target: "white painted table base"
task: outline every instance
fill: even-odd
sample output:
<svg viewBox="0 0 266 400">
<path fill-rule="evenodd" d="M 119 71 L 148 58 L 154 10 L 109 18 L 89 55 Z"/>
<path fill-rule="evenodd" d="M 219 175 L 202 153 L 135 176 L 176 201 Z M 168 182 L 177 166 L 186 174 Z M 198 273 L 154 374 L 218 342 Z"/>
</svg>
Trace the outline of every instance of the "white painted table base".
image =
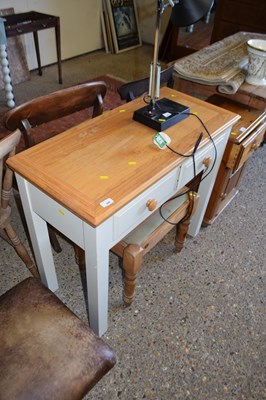
<svg viewBox="0 0 266 400">
<path fill-rule="evenodd" d="M 163 198 L 158 207 L 193 178 L 193 165 L 191 161 L 186 159 L 176 170 L 170 172 L 146 191 L 97 227 L 93 227 L 76 216 L 46 195 L 16 173 L 17 180 L 37 264 L 42 280 L 51 290 L 55 291 L 58 287 L 58 283 L 50 244 L 46 221 L 50 223 L 65 235 L 85 250 L 86 271 L 88 295 L 88 302 L 90 326 L 100 336 L 106 332 L 108 325 L 108 298 L 109 250 L 130 231 L 135 227 L 131 225 L 122 232 L 117 233 L 115 224 L 119 216 L 119 226 L 127 226 L 130 211 L 138 201 L 154 188 L 161 192 L 160 187 L 165 187 L 170 175 L 169 183 L 176 175 L 176 183 L 171 193 L 167 192 L 167 197 Z M 200 201 L 189 230 L 189 234 L 194 237 L 199 232 L 208 202 L 223 154 L 231 130 L 230 126 L 215 140 L 217 151 L 217 161 L 212 171 L 200 185 L 199 191 Z M 197 173 L 205 169 L 203 159 L 207 156 L 214 160 L 214 146 L 210 142 L 196 153 L 196 167 Z M 137 220 L 136 225 L 142 221 Z M 64 214 L 64 218 L 59 216 Z"/>
</svg>

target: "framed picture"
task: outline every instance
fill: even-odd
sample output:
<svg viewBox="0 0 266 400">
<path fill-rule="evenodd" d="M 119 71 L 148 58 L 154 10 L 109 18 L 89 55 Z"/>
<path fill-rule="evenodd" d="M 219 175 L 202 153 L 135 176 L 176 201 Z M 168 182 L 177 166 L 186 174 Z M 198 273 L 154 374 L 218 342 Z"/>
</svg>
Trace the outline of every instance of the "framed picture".
<svg viewBox="0 0 266 400">
<path fill-rule="evenodd" d="M 135 4 L 135 0 L 105 0 L 106 4 L 111 28 L 114 47 L 115 52 L 117 53 L 137 47 L 141 45 L 141 40 L 138 22 L 136 5 Z"/>
</svg>

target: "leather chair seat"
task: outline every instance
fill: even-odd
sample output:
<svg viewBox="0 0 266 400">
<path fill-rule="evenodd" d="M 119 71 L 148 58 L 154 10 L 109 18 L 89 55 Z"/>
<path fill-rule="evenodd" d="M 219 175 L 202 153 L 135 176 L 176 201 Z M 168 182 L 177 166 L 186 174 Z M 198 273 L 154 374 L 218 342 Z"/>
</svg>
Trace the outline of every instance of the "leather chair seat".
<svg viewBox="0 0 266 400">
<path fill-rule="evenodd" d="M 89 327 L 74 314 L 48 289 L 36 278 L 28 278 L 10 290 L 0 297 L 0 357 L 1 363 L 0 386 L 0 398 L 11 400 L 31 400 L 35 399 L 44 400 L 75 400 L 82 399 L 85 395 L 107 372 L 115 363 L 115 355 L 108 345 L 91 331 Z"/>
</svg>

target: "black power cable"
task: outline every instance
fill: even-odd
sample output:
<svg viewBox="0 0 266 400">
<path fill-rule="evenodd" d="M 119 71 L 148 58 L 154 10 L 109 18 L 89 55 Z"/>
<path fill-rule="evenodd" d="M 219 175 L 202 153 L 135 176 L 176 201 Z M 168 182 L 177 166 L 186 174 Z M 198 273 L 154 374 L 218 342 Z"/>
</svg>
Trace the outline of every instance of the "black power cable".
<svg viewBox="0 0 266 400">
<path fill-rule="evenodd" d="M 192 157 L 193 163 L 193 173 L 194 177 L 193 179 L 195 182 L 190 189 L 184 192 L 174 196 L 162 204 L 159 209 L 159 212 L 162 218 L 167 222 L 172 225 L 178 225 L 186 220 L 190 218 L 194 205 L 194 197 L 192 197 L 192 201 L 193 201 L 190 214 L 186 216 L 180 221 L 178 223 L 174 223 L 170 221 L 165 217 L 163 216 L 162 209 L 164 205 L 173 200 L 177 198 L 187 194 L 193 190 L 197 186 L 211 173 L 217 160 L 217 149 L 214 141 L 209 131 L 206 126 L 202 120 L 197 114 L 193 113 L 184 112 L 184 114 L 190 115 L 196 117 L 199 121 L 203 127 L 207 134 L 213 145 L 215 154 L 214 156 L 214 160 L 210 169 L 206 175 L 203 174 L 208 170 L 209 166 L 206 167 L 199 182 L 196 182 L 196 170 L 195 155 L 203 136 L 203 132 L 202 131 L 196 142 L 193 150 L 191 154 L 183 154 L 178 152 L 167 145 L 167 148 L 176 154 L 182 157 Z"/>
</svg>

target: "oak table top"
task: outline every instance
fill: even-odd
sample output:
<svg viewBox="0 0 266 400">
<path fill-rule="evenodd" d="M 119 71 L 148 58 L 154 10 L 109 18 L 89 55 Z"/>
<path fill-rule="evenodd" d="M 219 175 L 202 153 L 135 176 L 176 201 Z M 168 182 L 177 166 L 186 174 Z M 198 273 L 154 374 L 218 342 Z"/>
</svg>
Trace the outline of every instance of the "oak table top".
<svg viewBox="0 0 266 400">
<path fill-rule="evenodd" d="M 14 171 L 93 226 L 98 225 L 139 194 L 178 165 L 185 160 L 168 150 L 161 150 L 154 145 L 152 139 L 156 132 L 132 119 L 133 111 L 143 105 L 142 99 L 137 99 L 111 111 L 107 111 L 101 116 L 87 121 L 35 146 L 20 153 L 9 159 L 8 164 Z M 197 114 L 204 122 L 214 138 L 223 130 L 239 118 L 234 113 L 217 107 L 168 88 L 161 88 L 161 97 L 168 97 L 190 107 L 190 111 Z M 190 116 L 167 130 L 167 134 L 171 137 L 171 147 L 182 153 L 188 153 L 192 150 L 200 133 L 204 132 L 200 147 L 209 140 L 199 121 L 194 116 Z M 113 203 L 106 207 L 100 205 L 112 198 Z"/>
<path fill-rule="evenodd" d="M 166 147 L 163 151 L 154 145 L 153 138 L 155 131 L 133 120 L 133 112 L 144 105 L 140 98 L 79 125 L 10 158 L 8 164 L 15 171 L 24 211 L 39 272 L 43 283 L 53 290 L 58 289 L 58 281 L 48 234 L 47 225 L 48 222 L 85 251 L 85 259 L 87 290 L 87 298 L 90 326 L 100 336 L 108 329 L 109 252 L 114 245 L 151 214 L 147 206 L 147 200 L 154 198 L 158 201 L 158 207 L 170 198 L 193 178 L 194 169 L 192 160 L 178 155 Z M 212 166 L 206 173 L 199 186 L 199 204 L 190 225 L 190 234 L 195 237 L 201 225 L 211 191 L 231 128 L 240 116 L 234 113 L 168 88 L 162 88 L 160 97 L 167 97 L 189 107 L 191 112 L 197 115 L 190 116 L 165 131 L 171 138 L 171 147 L 176 151 L 187 154 L 193 151 L 196 142 L 202 131 L 204 135 L 195 156 L 195 170 L 199 173 L 208 169 L 203 159 L 211 159 Z M 214 147 L 197 117 L 202 119 L 216 143 L 216 164 Z"/>
</svg>

